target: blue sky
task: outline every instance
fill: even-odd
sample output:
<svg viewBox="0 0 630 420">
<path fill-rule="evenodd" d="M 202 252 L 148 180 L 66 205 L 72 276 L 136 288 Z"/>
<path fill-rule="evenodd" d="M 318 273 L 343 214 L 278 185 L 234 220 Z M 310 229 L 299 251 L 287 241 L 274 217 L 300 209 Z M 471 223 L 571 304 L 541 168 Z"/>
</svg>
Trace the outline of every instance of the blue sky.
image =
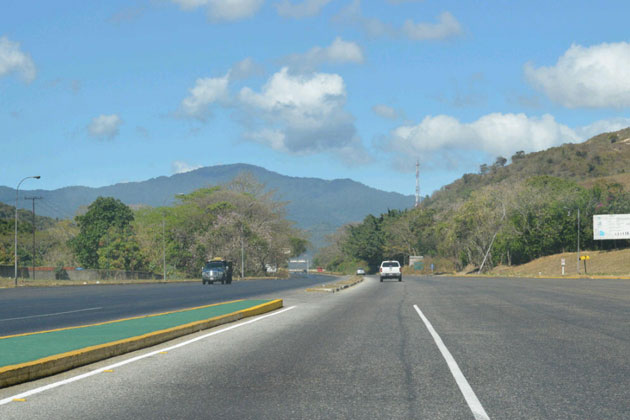
<svg viewBox="0 0 630 420">
<path fill-rule="evenodd" d="M 501 156 L 508 158 L 518 150 L 531 152 L 630 126 L 630 46 L 627 28 L 630 5 L 624 1 L 567 1 L 261 0 L 22 1 L 4 0 L 0 8 L 0 184 L 14 188 L 23 176 L 42 175 L 22 188 L 54 189 L 71 185 L 99 186 L 146 179 L 211 165 L 246 162 L 288 175 L 326 178 L 350 178 L 383 190 L 414 194 L 414 162 L 420 159 L 423 196 Z"/>
</svg>

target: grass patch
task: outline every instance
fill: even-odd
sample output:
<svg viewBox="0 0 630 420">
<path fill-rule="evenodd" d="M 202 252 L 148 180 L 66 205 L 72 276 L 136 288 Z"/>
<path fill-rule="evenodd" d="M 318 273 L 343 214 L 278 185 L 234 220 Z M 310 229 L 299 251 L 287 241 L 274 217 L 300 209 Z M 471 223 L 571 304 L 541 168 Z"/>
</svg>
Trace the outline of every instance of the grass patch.
<svg viewBox="0 0 630 420">
<path fill-rule="evenodd" d="M 571 253 L 564 253 L 543 257 L 532 261 L 528 263 L 516 266 L 499 266 L 494 269 L 488 274 L 498 276 L 533 277 L 557 277 L 562 276 L 561 263 L 561 259 L 565 258 L 565 277 L 574 277 L 578 276 L 583 277 L 595 276 L 612 277 L 630 277 L 630 249 L 625 250 L 603 251 L 584 251 L 580 252 L 581 257 L 587 255 L 591 258 L 586 263 L 586 274 L 584 267 L 584 262 L 580 260 L 580 273 L 577 272 L 577 255 L 575 252 Z"/>
</svg>

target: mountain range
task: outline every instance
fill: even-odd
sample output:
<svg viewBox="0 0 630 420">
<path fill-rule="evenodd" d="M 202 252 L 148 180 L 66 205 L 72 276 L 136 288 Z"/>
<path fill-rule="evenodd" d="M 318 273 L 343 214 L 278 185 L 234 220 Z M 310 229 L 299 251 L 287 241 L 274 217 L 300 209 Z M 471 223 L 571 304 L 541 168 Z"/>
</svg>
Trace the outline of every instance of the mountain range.
<svg viewBox="0 0 630 420">
<path fill-rule="evenodd" d="M 391 209 L 401 209 L 413 207 L 414 197 L 392 192 L 381 191 L 349 179 L 326 180 L 315 178 L 292 177 L 279 174 L 254 165 L 242 164 L 232 164 L 206 167 L 184 173 L 154 178 L 145 181 L 123 183 L 97 188 L 73 186 L 52 190 L 21 190 L 19 207 L 29 209 L 31 203 L 21 199 L 25 196 L 43 197 L 36 202 L 36 214 L 61 219 L 73 218 L 80 207 L 87 206 L 99 196 L 114 197 L 132 207 L 169 205 L 175 201 L 175 194 L 188 193 L 199 188 L 227 183 L 241 173 L 248 173 L 252 175 L 269 190 L 275 191 L 275 199 L 287 202 L 287 218 L 295 222 L 297 227 L 307 230 L 311 236 L 311 241 L 315 247 L 323 246 L 326 235 L 332 233 L 340 226 L 347 223 L 361 221 L 367 214 L 379 214 Z M 15 206 L 15 189 L 0 185 L 0 201 Z"/>
</svg>

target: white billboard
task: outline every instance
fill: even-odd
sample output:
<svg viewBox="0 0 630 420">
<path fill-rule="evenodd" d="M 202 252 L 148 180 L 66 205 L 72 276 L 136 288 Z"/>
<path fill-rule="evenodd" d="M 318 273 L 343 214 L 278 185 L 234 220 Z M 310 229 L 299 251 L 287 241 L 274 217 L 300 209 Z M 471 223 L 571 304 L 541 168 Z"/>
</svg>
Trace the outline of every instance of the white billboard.
<svg viewBox="0 0 630 420">
<path fill-rule="evenodd" d="M 626 239 L 630 239 L 630 214 L 612 214 L 608 215 L 593 215 L 593 228 L 594 240 Z"/>
</svg>

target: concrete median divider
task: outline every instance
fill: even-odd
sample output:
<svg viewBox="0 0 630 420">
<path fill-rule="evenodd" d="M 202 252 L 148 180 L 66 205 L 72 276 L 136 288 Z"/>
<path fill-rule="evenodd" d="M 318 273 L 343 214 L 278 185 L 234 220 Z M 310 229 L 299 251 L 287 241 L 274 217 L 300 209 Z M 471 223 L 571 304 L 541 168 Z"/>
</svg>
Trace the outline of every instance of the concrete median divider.
<svg viewBox="0 0 630 420">
<path fill-rule="evenodd" d="M 284 305 L 281 299 L 274 300 L 242 300 L 198 307 L 158 314 L 113 321 L 97 324 L 0 337 L 0 388 L 48 376 L 98 361 L 165 342 L 181 336 L 278 309 Z"/>
<path fill-rule="evenodd" d="M 353 286 L 363 281 L 363 277 L 357 275 L 349 278 L 332 283 L 309 288 L 305 291 L 312 292 L 321 292 L 334 293 Z"/>
</svg>

